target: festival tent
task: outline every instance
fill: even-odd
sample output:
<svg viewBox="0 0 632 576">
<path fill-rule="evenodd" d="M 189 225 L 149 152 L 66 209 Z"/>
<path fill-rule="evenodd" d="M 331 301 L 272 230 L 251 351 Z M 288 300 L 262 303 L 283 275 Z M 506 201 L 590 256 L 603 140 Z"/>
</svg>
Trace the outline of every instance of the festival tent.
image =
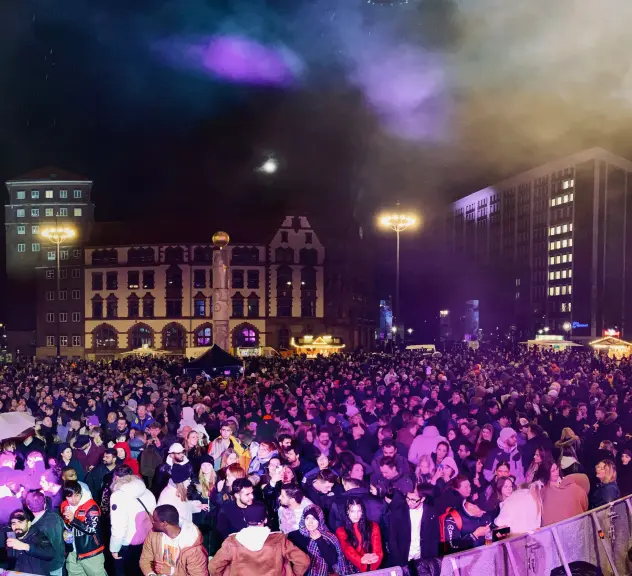
<svg viewBox="0 0 632 576">
<path fill-rule="evenodd" d="M 196 375 L 204 373 L 213 378 L 222 375 L 232 375 L 243 372 L 243 361 L 237 357 L 233 356 L 218 346 L 214 344 L 210 349 L 200 356 L 188 363 L 185 369 L 186 373 L 190 375 Z"/>
</svg>

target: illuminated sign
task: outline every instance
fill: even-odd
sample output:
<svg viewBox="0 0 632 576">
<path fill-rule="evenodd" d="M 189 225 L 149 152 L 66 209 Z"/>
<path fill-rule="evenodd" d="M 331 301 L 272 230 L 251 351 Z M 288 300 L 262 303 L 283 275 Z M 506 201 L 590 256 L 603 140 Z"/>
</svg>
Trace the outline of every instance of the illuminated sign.
<svg viewBox="0 0 632 576">
<path fill-rule="evenodd" d="M 572 323 L 572 328 L 575 329 L 584 328 L 588 328 L 589 326 L 590 325 L 586 323 L 582 323 L 575 321 L 573 322 Z"/>
<path fill-rule="evenodd" d="M 606 337 L 619 337 L 620 335 L 620 331 L 613 329 L 608 329 L 603 331 L 603 336 Z"/>
</svg>

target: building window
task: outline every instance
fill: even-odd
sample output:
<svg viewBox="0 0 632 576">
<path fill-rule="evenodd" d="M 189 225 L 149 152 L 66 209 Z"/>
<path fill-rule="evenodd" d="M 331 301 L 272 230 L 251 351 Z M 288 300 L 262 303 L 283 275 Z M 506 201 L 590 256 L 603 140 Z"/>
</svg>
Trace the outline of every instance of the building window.
<svg viewBox="0 0 632 576">
<path fill-rule="evenodd" d="M 23 209 L 17 209 L 16 214 L 16 215 L 18 218 L 26 216 L 25 215 L 25 210 Z"/>
<path fill-rule="evenodd" d="M 96 328 L 93 332 L 93 336 L 94 348 L 99 349 L 117 349 L 117 335 L 113 328 L 109 326 L 103 325 Z"/>
<path fill-rule="evenodd" d="M 81 346 L 81 336 L 72 336 L 72 345 L 75 347 Z"/>
<path fill-rule="evenodd" d="M 128 250 L 127 261 L 128 264 L 150 264 L 154 263 L 155 254 L 153 249 L 148 247 L 149 248 L 132 248 Z"/>
<path fill-rule="evenodd" d="M 153 289 L 155 285 L 154 276 L 154 271 L 143 271 L 143 289 Z"/>
<path fill-rule="evenodd" d="M 244 289 L 244 270 L 232 270 L 232 274 L 231 287 L 234 289 Z"/>
<path fill-rule="evenodd" d="M 68 195 L 68 191 L 63 189 L 59 191 L 59 197 L 62 199 L 67 199 Z"/>
<path fill-rule="evenodd" d="M 316 317 L 316 301 L 315 297 L 311 296 L 305 296 L 301 298 L 301 317 Z"/>
<path fill-rule="evenodd" d="M 106 301 L 106 317 L 111 319 L 118 318 L 118 301 L 117 296 L 109 295 Z"/>
<path fill-rule="evenodd" d="M 17 191 L 16 194 L 16 199 L 19 200 L 24 200 L 25 198 L 25 192 L 23 191 Z"/>
<path fill-rule="evenodd" d="M 50 261 L 54 261 L 56 258 L 56 252 L 54 251 L 48 251 L 47 255 L 47 259 Z"/>
<path fill-rule="evenodd" d="M 54 297 L 55 293 L 54 291 L 46 291 L 46 300 L 49 301 L 53 301 L 55 296 Z"/>
<path fill-rule="evenodd" d="M 317 277 L 316 270 L 311 267 L 306 267 L 301 270 L 301 290 L 316 290 L 317 286 Z"/>
<path fill-rule="evenodd" d="M 281 237 L 281 242 L 283 243 L 287 243 L 288 241 L 288 232 L 286 231 L 282 231 L 280 235 Z"/>
<path fill-rule="evenodd" d="M 66 301 L 67 299 L 67 290 L 61 290 L 59 293 L 59 300 L 62 301 Z"/>
<path fill-rule="evenodd" d="M 240 330 L 236 336 L 236 343 L 237 347 L 252 347 L 256 346 L 257 340 L 257 335 L 255 331 L 251 328 L 246 327 Z"/>
<path fill-rule="evenodd" d="M 555 273 L 552 270 L 549 274 L 549 280 L 554 280 Z"/>
<path fill-rule="evenodd" d="M 556 286 L 555 289 L 555 296 L 561 295 L 560 294 L 560 286 Z"/>
<path fill-rule="evenodd" d="M 133 294 L 128 297 L 127 301 L 128 309 L 128 318 L 138 318 L 140 314 L 140 301 L 138 297 L 134 294 Z"/>
<path fill-rule="evenodd" d="M 26 226 L 24 225 L 18 225 L 17 228 L 17 233 L 21 235 L 25 234 L 26 230 Z"/>
<path fill-rule="evenodd" d="M 37 225 L 33 225 L 31 228 L 31 233 L 35 235 L 35 234 L 39 234 L 39 226 Z"/>
<path fill-rule="evenodd" d="M 75 217 L 81 217 L 82 215 L 82 208 L 74 208 L 73 213 Z"/>
<path fill-rule="evenodd" d="M 55 337 L 53 336 L 47 336 L 46 339 L 46 345 L 49 347 L 55 346 Z"/>
<path fill-rule="evenodd" d="M 143 297 L 143 318 L 154 318 L 154 297 L 148 294 Z"/>
<path fill-rule="evenodd" d="M 285 248 L 280 247 L 275 250 L 275 262 L 280 263 L 284 263 L 293 264 L 295 255 L 293 249 L 289 247 Z"/>
<path fill-rule="evenodd" d="M 208 326 L 198 330 L 196 334 L 196 346 L 200 347 L 203 346 L 211 346 L 213 342 L 212 335 L 212 327 Z"/>
<path fill-rule="evenodd" d="M 63 260 L 67 260 L 69 257 L 69 250 L 67 249 L 64 249 L 60 250 L 60 259 Z"/>
<path fill-rule="evenodd" d="M 152 332 L 149 327 L 141 325 L 133 327 L 130 331 L 130 347 L 133 349 L 137 349 L 145 347 L 151 347 L 153 343 L 153 336 Z"/>
<path fill-rule="evenodd" d="M 45 209 L 45 216 L 48 217 L 53 217 L 54 215 L 54 211 L 52 208 L 49 208 Z"/>
<path fill-rule="evenodd" d="M 259 289 L 259 270 L 247 270 L 247 287 L 250 289 Z"/>
<path fill-rule="evenodd" d="M 45 275 L 46 279 L 54 279 L 55 277 L 55 271 L 51 269 L 47 269 Z"/>
<path fill-rule="evenodd" d="M 247 302 L 248 312 L 248 317 L 259 317 L 260 313 L 260 301 L 259 297 L 255 294 L 251 294 L 248 298 Z"/>
<path fill-rule="evenodd" d="M 182 317 L 182 299 L 168 299 L 166 302 L 166 316 L 171 318 L 178 317 Z"/>
<path fill-rule="evenodd" d="M 238 293 L 233 296 L 232 301 L 232 316 L 236 318 L 244 318 L 244 297 Z"/>
<path fill-rule="evenodd" d="M 310 232 L 306 232 L 305 235 L 305 243 L 308 244 L 312 244 L 313 242 L 313 234 Z"/>
<path fill-rule="evenodd" d="M 82 191 L 78 189 L 75 189 L 73 192 L 73 197 L 76 199 L 81 199 L 82 197 Z"/>
<path fill-rule="evenodd" d="M 194 317 L 206 317 L 206 301 L 204 295 L 198 293 L 194 300 Z"/>
<path fill-rule="evenodd" d="M 554 265 L 555 263 L 555 258 L 553 255 L 551 258 L 550 256 L 549 262 L 550 260 L 550 265 Z"/>
<path fill-rule="evenodd" d="M 59 321 L 64 323 L 67 322 L 67 313 L 65 312 L 60 312 L 59 315 Z"/>
<path fill-rule="evenodd" d="M 139 271 L 128 271 L 127 276 L 128 274 L 128 281 L 127 279 L 128 289 L 138 289 L 140 285 L 140 275 Z"/>
<path fill-rule="evenodd" d="M 278 345 L 279 343 L 279 348 L 284 349 L 289 349 L 290 343 L 290 332 L 287 328 L 283 328 L 279 330 L 279 338 Z"/>
<path fill-rule="evenodd" d="M 38 243 L 32 243 L 32 251 L 35 252 L 40 252 L 40 244 Z"/>
<path fill-rule="evenodd" d="M 45 194 L 46 199 L 52 199 L 54 196 L 53 190 L 47 190 L 46 189 Z"/>
<path fill-rule="evenodd" d="M 50 312 L 46 314 L 46 319 L 47 323 L 54 323 L 55 321 L 55 313 Z"/>
<path fill-rule="evenodd" d="M 79 312 L 73 312 L 72 315 L 72 322 L 77 323 L 81 321 L 81 313 Z"/>
<path fill-rule="evenodd" d="M 562 302 L 560 308 L 561 312 L 566 312 L 567 310 L 567 304 L 564 302 Z"/>
<path fill-rule="evenodd" d="M 68 208 L 64 208 L 66 207 L 62 208 L 59 208 L 58 213 L 59 216 L 63 216 L 64 217 L 68 216 Z"/>
<path fill-rule="evenodd" d="M 60 279 L 67 279 L 67 270 L 65 269 L 61 269 L 60 272 Z"/>
<path fill-rule="evenodd" d="M 210 247 L 201 247 L 199 246 L 194 249 L 193 256 L 194 262 L 198 263 L 202 263 L 206 262 L 210 263 L 212 260 L 213 249 Z"/>
<path fill-rule="evenodd" d="M 31 211 L 31 216 L 35 217 L 39 217 L 39 208 L 32 208 Z"/>
<path fill-rule="evenodd" d="M 166 274 L 166 285 L 167 289 L 172 288 L 182 288 L 182 273 L 180 269 L 176 266 L 172 266 L 167 269 Z"/>
<path fill-rule="evenodd" d="M 567 287 L 565 286 L 561 286 L 561 295 L 566 295 L 567 289 Z"/>
<path fill-rule="evenodd" d="M 92 290 L 102 290 L 103 288 L 103 273 L 99 272 L 92 272 L 92 280 L 91 287 L 92 285 Z"/>
<path fill-rule="evenodd" d="M 182 248 L 176 247 L 167 247 L 164 252 L 164 262 L 174 264 L 180 263 L 184 261 L 184 252 Z"/>
<path fill-rule="evenodd" d="M 99 298 L 92 301 L 92 317 L 96 319 L 100 319 L 103 318 L 103 304 L 102 299 Z"/>
<path fill-rule="evenodd" d="M 172 325 L 165 328 L 163 332 L 163 348 L 168 349 L 180 349 L 184 348 L 184 331 L 182 327 L 178 325 Z"/>
<path fill-rule="evenodd" d="M 198 269 L 199 270 L 194 270 L 193 275 L 193 288 L 206 288 L 206 271 Z"/>
<path fill-rule="evenodd" d="M 562 279 L 566 279 L 567 275 L 567 271 L 562 269 L 561 274 Z"/>
<path fill-rule="evenodd" d="M 26 248 L 26 244 L 22 243 L 18 243 L 20 244 L 17 244 L 17 252 L 25 252 Z"/>
<path fill-rule="evenodd" d="M 37 190 L 31 190 L 31 198 L 34 199 L 39 199 L 39 191 Z"/>
<path fill-rule="evenodd" d="M 574 179 L 567 179 L 563 181 L 562 185 L 562 189 L 566 189 L 570 188 L 574 186 Z"/>
<path fill-rule="evenodd" d="M 118 273 L 116 272 L 106 272 L 106 289 L 109 290 L 117 290 L 118 288 Z"/>
<path fill-rule="evenodd" d="M 560 271 L 558 270 L 556 271 L 555 272 L 555 280 L 560 279 Z"/>
<path fill-rule="evenodd" d="M 73 252 L 73 257 L 75 258 L 79 258 L 81 255 L 81 250 L 79 249 L 74 249 Z"/>
</svg>

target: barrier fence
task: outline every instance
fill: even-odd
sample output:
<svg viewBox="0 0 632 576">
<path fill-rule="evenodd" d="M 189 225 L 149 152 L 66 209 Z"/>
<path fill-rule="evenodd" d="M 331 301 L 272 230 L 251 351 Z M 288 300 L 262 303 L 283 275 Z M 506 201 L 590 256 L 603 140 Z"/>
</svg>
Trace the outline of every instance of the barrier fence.
<svg viewBox="0 0 632 576">
<path fill-rule="evenodd" d="M 442 558 L 441 576 L 572 576 L 571 567 L 582 561 L 599 568 L 604 575 L 623 576 L 632 573 L 632 564 L 628 559 L 628 551 L 631 545 L 632 496 L 627 496 L 602 507 L 591 510 L 583 514 L 539 529 L 533 532 Z"/>
</svg>

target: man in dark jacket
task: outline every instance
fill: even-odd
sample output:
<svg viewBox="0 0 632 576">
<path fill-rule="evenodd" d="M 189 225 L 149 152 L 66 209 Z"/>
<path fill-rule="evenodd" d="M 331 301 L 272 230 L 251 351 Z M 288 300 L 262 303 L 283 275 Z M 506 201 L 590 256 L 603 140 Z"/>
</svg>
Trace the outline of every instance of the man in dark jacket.
<svg viewBox="0 0 632 576">
<path fill-rule="evenodd" d="M 229 500 L 222 504 L 218 517 L 216 528 L 218 534 L 222 540 L 226 539 L 232 533 L 238 532 L 247 526 L 244 515 L 244 510 L 253 504 L 254 500 L 254 488 L 250 480 L 244 478 L 235 480 L 232 486 L 234 500 Z"/>
<path fill-rule="evenodd" d="M 40 531 L 46 535 L 50 541 L 53 549 L 53 557 L 49 563 L 48 568 L 48 573 L 52 576 L 62 576 L 62 572 L 65 559 L 65 544 L 63 539 L 64 523 L 59 514 L 46 510 L 46 498 L 42 492 L 38 491 L 31 491 L 24 498 L 24 505 L 33 514 L 34 518 L 31 524 L 31 530 L 35 529 Z"/>
<path fill-rule="evenodd" d="M 51 574 L 49 566 L 55 555 L 51 542 L 45 532 L 38 527 L 31 524 L 23 510 L 15 510 L 10 517 L 11 530 L 15 533 L 15 538 L 7 538 L 6 545 L 16 559 L 15 571 L 44 576 Z"/>
<path fill-rule="evenodd" d="M 440 563 L 437 557 L 439 553 L 439 529 L 438 520 L 434 508 L 426 499 L 433 494 L 433 486 L 424 484 L 414 487 L 412 491 L 404 495 L 396 491 L 390 504 L 389 517 L 390 515 L 388 538 L 391 564 L 395 566 L 408 566 L 413 574 L 420 576 L 437 576 L 440 572 Z"/>
<path fill-rule="evenodd" d="M 342 485 L 345 491 L 344 493 L 334 497 L 329 510 L 329 525 L 333 533 L 338 528 L 344 525 L 346 501 L 350 498 L 359 498 L 363 500 L 367 511 L 367 518 L 371 521 L 376 522 L 383 530 L 386 526 L 385 519 L 387 508 L 384 500 L 377 498 L 370 494 L 363 481 L 351 477 L 347 475 L 342 478 Z"/>
<path fill-rule="evenodd" d="M 103 491 L 106 484 L 106 477 L 111 483 L 112 473 L 117 463 L 117 454 L 115 449 L 107 448 L 103 454 L 101 463 L 96 466 L 86 475 L 85 480 L 92 494 L 95 501 L 100 504 L 102 499 Z"/>
</svg>

